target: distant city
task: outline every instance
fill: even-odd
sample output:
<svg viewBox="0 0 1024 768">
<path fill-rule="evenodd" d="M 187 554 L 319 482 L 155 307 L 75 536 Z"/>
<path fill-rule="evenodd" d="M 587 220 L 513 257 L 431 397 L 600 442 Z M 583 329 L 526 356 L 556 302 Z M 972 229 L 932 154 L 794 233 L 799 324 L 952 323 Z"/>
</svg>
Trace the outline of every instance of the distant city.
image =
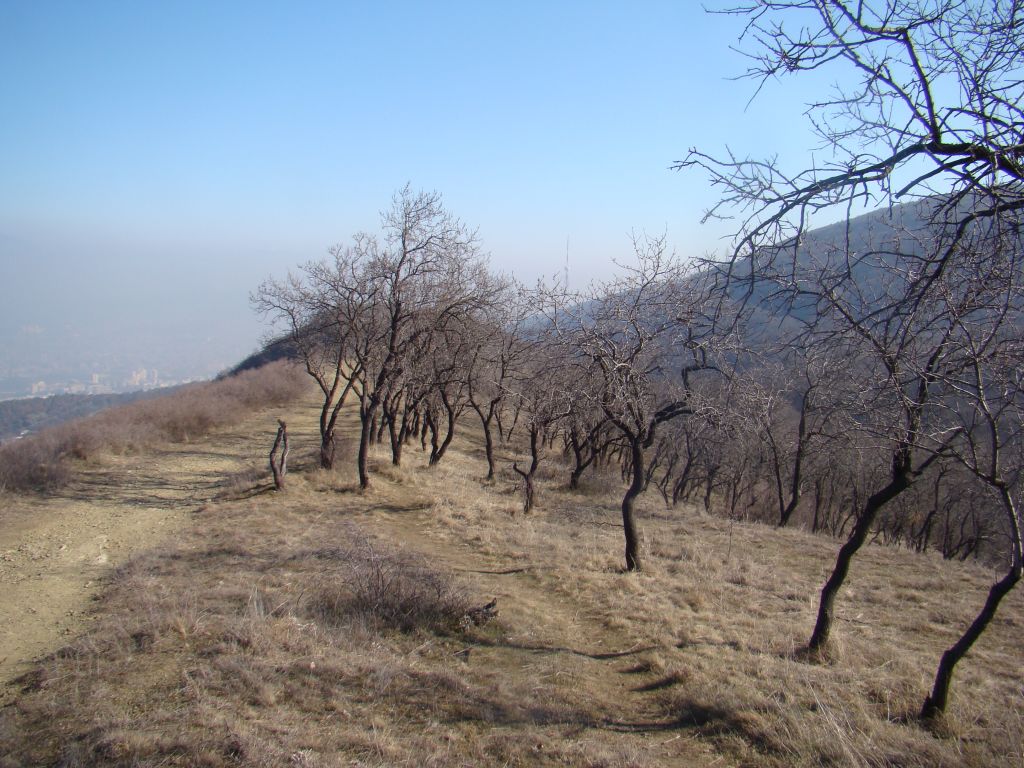
<svg viewBox="0 0 1024 768">
<path fill-rule="evenodd" d="M 255 333 L 233 333 L 226 327 L 223 339 L 204 329 L 178 328 L 158 333 L 138 322 L 124 321 L 119 326 L 93 328 L 83 325 L 72 330 L 26 325 L 0 330 L 0 400 L 61 395 L 105 395 L 163 388 L 212 378 L 236 364 L 255 347 Z"/>
<path fill-rule="evenodd" d="M 164 388 L 212 378 L 236 363 L 244 356 L 240 351 L 235 353 L 198 344 L 188 351 L 169 345 L 152 345 L 151 349 L 141 348 L 99 351 L 84 344 L 79 349 L 45 349 L 42 345 L 32 354 L 12 354 L 0 367 L 0 401 L 4 400 L 61 395 L 106 395 Z"/>
<path fill-rule="evenodd" d="M 131 372 L 126 376 L 94 372 L 89 375 L 88 380 L 73 379 L 51 380 L 40 379 L 31 383 L 27 391 L 15 381 L 0 383 L 0 399 L 9 399 L 21 397 L 41 397 L 64 394 L 111 394 L 169 387 L 201 380 L 196 378 L 161 378 L 157 369 L 140 368 Z"/>
<path fill-rule="evenodd" d="M 21 377 L 0 379 L 0 400 L 73 394 L 78 395 L 97 395 L 114 394 L 171 387 L 211 378 L 214 373 L 209 376 L 194 376 L 180 377 L 162 376 L 157 369 L 140 368 L 125 374 L 114 374 L 94 372 L 83 378 L 77 377 L 31 378 L 27 380 Z"/>
</svg>

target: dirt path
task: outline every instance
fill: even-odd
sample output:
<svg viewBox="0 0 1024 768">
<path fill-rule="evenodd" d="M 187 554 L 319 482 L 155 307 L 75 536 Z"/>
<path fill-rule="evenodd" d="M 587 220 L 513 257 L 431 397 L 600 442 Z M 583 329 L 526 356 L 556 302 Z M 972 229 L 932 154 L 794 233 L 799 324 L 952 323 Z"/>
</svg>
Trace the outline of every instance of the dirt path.
<svg viewBox="0 0 1024 768">
<path fill-rule="evenodd" d="M 508 629 L 505 641 L 495 645 L 474 645 L 467 649 L 466 662 L 477 674 L 498 680 L 531 679 L 554 680 L 562 676 L 591 710 L 597 730 L 626 734 L 657 735 L 643 744 L 643 759 L 666 765 L 727 765 L 731 764 L 708 744 L 671 733 L 678 722 L 667 718 L 655 699 L 657 690 L 670 684 L 652 660 L 670 654 L 673 650 L 621 629 L 609 627 L 581 606 L 552 589 L 551 563 L 535 556 L 525 568 L 520 560 L 500 555 L 481 555 L 468 540 L 445 534 L 424 506 L 413 504 L 403 507 L 391 505 L 368 512 L 359 522 L 387 541 L 415 551 L 435 565 L 458 573 L 480 599 L 496 597 L 503 625 Z"/>
<path fill-rule="evenodd" d="M 274 413 L 258 413 L 233 429 L 194 442 L 136 456 L 106 458 L 100 465 L 85 467 L 70 486 L 49 498 L 3 497 L 0 501 L 0 704 L 11 698 L 8 682 L 28 670 L 32 660 L 55 650 L 88 624 L 90 600 L 99 592 L 104 576 L 135 553 L 159 544 L 189 525 L 190 512 L 215 497 L 231 484 L 231 476 L 258 464 L 276 425 Z"/>
</svg>

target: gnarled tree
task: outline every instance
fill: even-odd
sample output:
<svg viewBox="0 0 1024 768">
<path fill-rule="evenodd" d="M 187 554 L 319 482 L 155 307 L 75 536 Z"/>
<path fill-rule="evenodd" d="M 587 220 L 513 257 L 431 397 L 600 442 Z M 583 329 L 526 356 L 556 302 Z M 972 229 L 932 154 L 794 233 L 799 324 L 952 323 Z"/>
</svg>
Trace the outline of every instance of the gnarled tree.
<svg viewBox="0 0 1024 768">
<path fill-rule="evenodd" d="M 978 337 L 995 338 L 1013 323 L 991 301 L 972 264 L 978 252 L 999 259 L 998 233 L 1019 233 L 1024 202 L 1024 5 L 1014 0 L 757 0 L 725 10 L 747 20 L 741 44 L 750 48 L 750 76 L 761 83 L 818 69 L 837 73 L 835 96 L 809 104 L 808 115 L 824 149 L 813 162 L 790 168 L 781 159 L 740 159 L 730 153 L 720 159 L 694 149 L 676 168 L 702 167 L 722 194 L 708 217 L 740 216 L 735 248 L 717 267 L 730 298 L 741 297 L 747 305 L 766 305 L 807 323 L 798 339 L 843 352 L 863 386 L 861 409 L 867 429 L 888 442 L 886 476 L 860 504 L 851 536 L 840 550 L 834 570 L 823 588 L 810 648 L 819 649 L 827 643 L 836 594 L 881 509 L 911 486 L 939 455 L 955 450 L 964 428 L 949 412 L 947 396 L 956 389 L 957 371 L 972 366 L 964 354 L 962 318 L 968 318 Z M 839 211 L 846 219 L 840 243 L 816 263 L 807 263 L 814 250 L 805 236 L 814 212 Z M 905 202 L 892 226 L 897 235 L 867 236 L 850 223 L 854 207 Z M 986 369 L 996 348 L 978 347 Z M 980 232 L 989 250 L 975 248 Z"/>
</svg>

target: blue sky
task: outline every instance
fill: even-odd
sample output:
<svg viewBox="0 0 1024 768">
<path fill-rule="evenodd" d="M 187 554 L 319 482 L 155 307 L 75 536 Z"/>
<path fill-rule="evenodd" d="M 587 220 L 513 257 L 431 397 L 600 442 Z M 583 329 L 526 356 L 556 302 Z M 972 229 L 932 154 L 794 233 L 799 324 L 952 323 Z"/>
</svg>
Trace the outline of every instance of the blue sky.
<svg viewBox="0 0 1024 768">
<path fill-rule="evenodd" d="M 613 258 L 628 259 L 630 230 L 664 232 L 681 255 L 696 255 L 720 246 L 727 227 L 699 225 L 712 194 L 701 175 L 667 170 L 691 145 L 713 152 L 802 157 L 813 144 L 801 115 L 809 80 L 772 84 L 748 107 L 755 83 L 730 79 L 744 71 L 744 57 L 732 50 L 742 29 L 738 19 L 705 14 L 696 2 L 359 3 L 5 2 L 0 7 L 0 267 L 3 328 L 61 329 L 102 317 L 112 325 L 145 312 L 156 340 L 162 327 L 218 327 L 229 356 L 255 347 L 261 328 L 248 306 L 248 294 L 263 278 L 325 253 L 328 246 L 377 227 L 379 212 L 402 185 L 441 191 L 449 209 L 478 230 L 495 267 L 530 280 L 563 268 L 567 249 L 571 279 L 578 284 L 611 273 Z"/>
</svg>

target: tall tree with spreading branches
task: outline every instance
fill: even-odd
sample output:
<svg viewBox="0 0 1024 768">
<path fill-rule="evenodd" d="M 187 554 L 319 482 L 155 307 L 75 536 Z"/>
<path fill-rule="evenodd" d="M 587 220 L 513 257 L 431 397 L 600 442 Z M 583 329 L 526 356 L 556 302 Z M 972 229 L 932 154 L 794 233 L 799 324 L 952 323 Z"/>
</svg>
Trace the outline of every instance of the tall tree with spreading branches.
<svg viewBox="0 0 1024 768">
<path fill-rule="evenodd" d="M 1001 249 L 1018 248 L 1024 189 L 1024 5 L 1017 0 L 756 0 L 719 11 L 745 20 L 740 43 L 751 61 L 747 74 L 760 85 L 820 69 L 836 74 L 834 93 L 809 105 L 807 116 L 821 143 L 816 160 L 790 168 L 783 159 L 740 158 L 730 152 L 719 158 L 695 148 L 675 168 L 702 168 L 721 195 L 706 217 L 737 219 L 736 241 L 726 258 L 714 264 L 730 299 L 753 305 L 768 303 L 805 323 L 795 341 L 847 351 L 854 373 L 864 377 L 865 424 L 889 445 L 887 479 L 867 497 L 823 591 L 810 647 L 818 651 L 828 642 L 836 595 L 880 510 L 912 485 L 940 455 L 957 451 L 965 429 L 950 413 L 947 400 L 963 367 L 989 369 L 997 357 L 996 345 L 980 346 L 976 362 L 964 355 L 964 317 L 977 337 L 998 338 L 1016 323 L 994 306 L 971 270 L 979 252 L 1010 269 L 1020 269 L 1016 258 Z M 844 216 L 847 226 L 836 247 L 813 263 L 806 235 L 815 213 Z M 890 236 L 868 238 L 849 223 L 857 209 L 912 202 L 898 211 Z"/>
</svg>

